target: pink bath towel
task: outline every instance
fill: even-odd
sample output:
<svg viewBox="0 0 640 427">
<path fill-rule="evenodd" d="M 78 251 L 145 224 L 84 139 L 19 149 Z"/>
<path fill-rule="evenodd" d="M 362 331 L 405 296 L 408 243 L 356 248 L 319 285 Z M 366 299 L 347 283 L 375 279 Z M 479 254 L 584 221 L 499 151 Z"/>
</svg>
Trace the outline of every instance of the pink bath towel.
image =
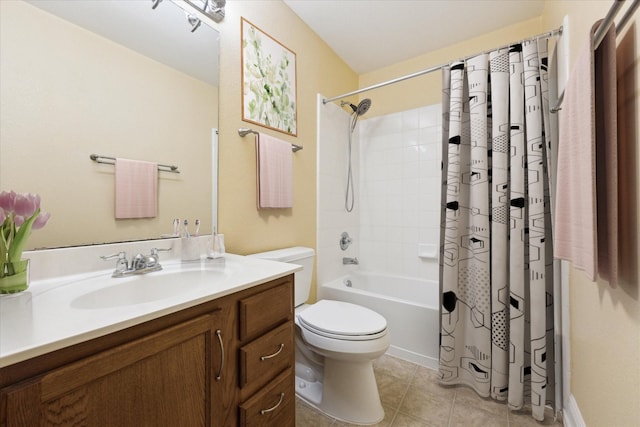
<svg viewBox="0 0 640 427">
<path fill-rule="evenodd" d="M 592 28 L 587 40 L 579 54 L 566 87 L 559 123 L 560 133 L 558 152 L 558 168 L 555 221 L 554 250 L 555 257 L 569 261 L 577 268 L 584 271 L 593 282 L 599 274 L 613 285 L 617 282 L 617 158 L 615 59 L 615 28 L 610 29 L 597 51 L 593 50 L 593 36 L 600 23 L 596 22 Z"/>
<path fill-rule="evenodd" d="M 290 143 L 260 132 L 257 139 L 258 200 L 258 208 L 291 208 L 293 204 L 293 194 L 292 147 Z"/>
<path fill-rule="evenodd" d="M 115 219 L 150 218 L 157 217 L 158 172 L 158 167 L 157 163 L 116 158 L 115 163 Z"/>
</svg>

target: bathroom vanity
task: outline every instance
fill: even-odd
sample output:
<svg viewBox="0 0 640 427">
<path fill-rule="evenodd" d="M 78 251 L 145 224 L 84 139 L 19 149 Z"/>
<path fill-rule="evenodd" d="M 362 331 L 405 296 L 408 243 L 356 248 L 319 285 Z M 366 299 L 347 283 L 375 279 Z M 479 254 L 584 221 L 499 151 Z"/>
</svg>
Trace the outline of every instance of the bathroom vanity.
<svg viewBox="0 0 640 427">
<path fill-rule="evenodd" d="M 110 307 L 108 292 L 98 293 L 97 308 L 87 303 L 83 280 L 32 290 L 30 319 L 23 318 L 12 326 L 24 329 L 23 335 L 8 336 L 0 354 L 0 426 L 70 425 L 169 426 L 295 426 L 293 307 L 293 287 L 295 266 L 229 255 L 222 266 L 192 265 L 184 271 L 191 280 L 209 281 L 209 285 L 156 301 L 146 301 L 124 308 L 120 299 Z M 15 322 L 15 308 L 10 305 L 25 295 L 0 297 L 0 331 L 9 335 L 7 322 Z M 63 293 L 68 295 L 69 309 L 60 308 L 56 318 L 48 305 L 61 300 Z M 122 285 L 107 275 L 100 274 L 107 282 L 106 288 Z M 171 271 L 167 273 L 172 280 L 180 280 L 181 274 Z M 91 292 L 96 292 L 96 276 L 91 275 Z M 127 286 L 137 286 L 133 279 Z"/>
</svg>

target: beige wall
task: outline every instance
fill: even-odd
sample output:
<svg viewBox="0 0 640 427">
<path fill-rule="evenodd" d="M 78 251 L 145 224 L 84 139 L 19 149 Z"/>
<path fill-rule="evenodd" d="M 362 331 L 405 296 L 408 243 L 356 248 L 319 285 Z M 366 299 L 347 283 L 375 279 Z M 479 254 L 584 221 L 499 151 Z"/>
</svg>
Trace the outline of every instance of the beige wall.
<svg viewBox="0 0 640 427">
<path fill-rule="evenodd" d="M 357 85 L 357 75 L 283 3 L 279 1 L 234 1 L 227 3 L 225 19 L 221 26 L 222 35 L 220 103 L 221 140 L 220 151 L 220 195 L 219 222 L 220 232 L 225 234 L 225 242 L 230 252 L 245 254 L 282 247 L 298 245 L 316 248 L 316 110 L 317 92 L 327 97 L 355 89 Z M 297 70 L 297 138 L 244 122 L 241 113 L 241 40 L 240 33 L 241 17 L 243 17 L 291 50 L 296 54 Z M 251 127 L 299 145 L 304 145 L 304 149 L 294 154 L 294 201 L 292 209 L 256 210 L 256 155 L 252 135 L 241 139 L 236 132 L 239 127 Z"/>
<path fill-rule="evenodd" d="M 640 426 L 640 309 L 638 271 L 639 262 L 638 247 L 640 242 L 638 217 L 639 205 L 638 191 L 640 180 L 638 169 L 640 158 L 638 143 L 640 116 L 640 94 L 638 87 L 640 80 L 638 22 L 637 17 L 617 36 L 619 164 L 619 219 L 621 264 L 621 282 L 617 288 L 611 288 L 608 283 L 601 281 L 593 283 L 580 271 L 572 269 L 570 277 L 571 390 L 587 426 Z M 613 1 L 547 1 L 544 16 L 545 25 L 556 25 L 565 15 L 569 15 L 571 60 L 573 64 L 592 24 L 605 16 Z"/>
</svg>

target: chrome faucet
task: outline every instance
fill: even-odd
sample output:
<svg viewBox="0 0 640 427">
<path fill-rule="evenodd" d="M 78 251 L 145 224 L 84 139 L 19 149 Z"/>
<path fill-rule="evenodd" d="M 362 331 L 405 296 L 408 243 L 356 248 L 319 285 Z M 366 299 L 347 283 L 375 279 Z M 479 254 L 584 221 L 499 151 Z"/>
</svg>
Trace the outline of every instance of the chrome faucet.
<svg viewBox="0 0 640 427">
<path fill-rule="evenodd" d="M 106 260 L 117 258 L 116 263 L 116 267 L 111 277 L 125 277 L 137 274 L 145 274 L 150 272 L 162 270 L 162 267 L 159 262 L 158 250 L 167 251 L 172 249 L 159 249 L 153 248 L 150 255 L 144 255 L 140 253 L 134 256 L 129 265 L 125 251 L 106 256 L 101 256 L 101 259 Z"/>
<path fill-rule="evenodd" d="M 343 257 L 342 260 L 344 265 L 358 265 L 359 263 L 357 257 L 352 258 L 348 257 Z"/>
</svg>

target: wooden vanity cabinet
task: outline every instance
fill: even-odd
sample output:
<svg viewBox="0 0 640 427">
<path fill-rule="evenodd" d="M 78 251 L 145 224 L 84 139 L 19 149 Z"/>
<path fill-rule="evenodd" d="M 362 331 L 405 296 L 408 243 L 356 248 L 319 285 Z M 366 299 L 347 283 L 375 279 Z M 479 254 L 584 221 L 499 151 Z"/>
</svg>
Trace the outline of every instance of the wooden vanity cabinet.
<svg viewBox="0 0 640 427">
<path fill-rule="evenodd" d="M 295 414 L 293 310 L 293 275 L 271 282 L 272 286 L 239 295 L 234 301 L 223 308 L 222 317 L 230 320 L 224 333 L 224 349 L 231 349 L 226 352 L 224 372 L 228 375 L 219 381 L 224 386 L 214 389 L 213 405 L 216 412 L 225 414 L 225 419 L 217 425 L 226 427 L 243 426 L 258 426 L 291 427 L 295 426 Z"/>
<path fill-rule="evenodd" d="M 215 427 L 256 426 L 295 426 L 293 327 L 293 275 L 285 277 L 111 334 L 0 369 L 0 427 L 29 426 L 211 426 Z"/>
</svg>

